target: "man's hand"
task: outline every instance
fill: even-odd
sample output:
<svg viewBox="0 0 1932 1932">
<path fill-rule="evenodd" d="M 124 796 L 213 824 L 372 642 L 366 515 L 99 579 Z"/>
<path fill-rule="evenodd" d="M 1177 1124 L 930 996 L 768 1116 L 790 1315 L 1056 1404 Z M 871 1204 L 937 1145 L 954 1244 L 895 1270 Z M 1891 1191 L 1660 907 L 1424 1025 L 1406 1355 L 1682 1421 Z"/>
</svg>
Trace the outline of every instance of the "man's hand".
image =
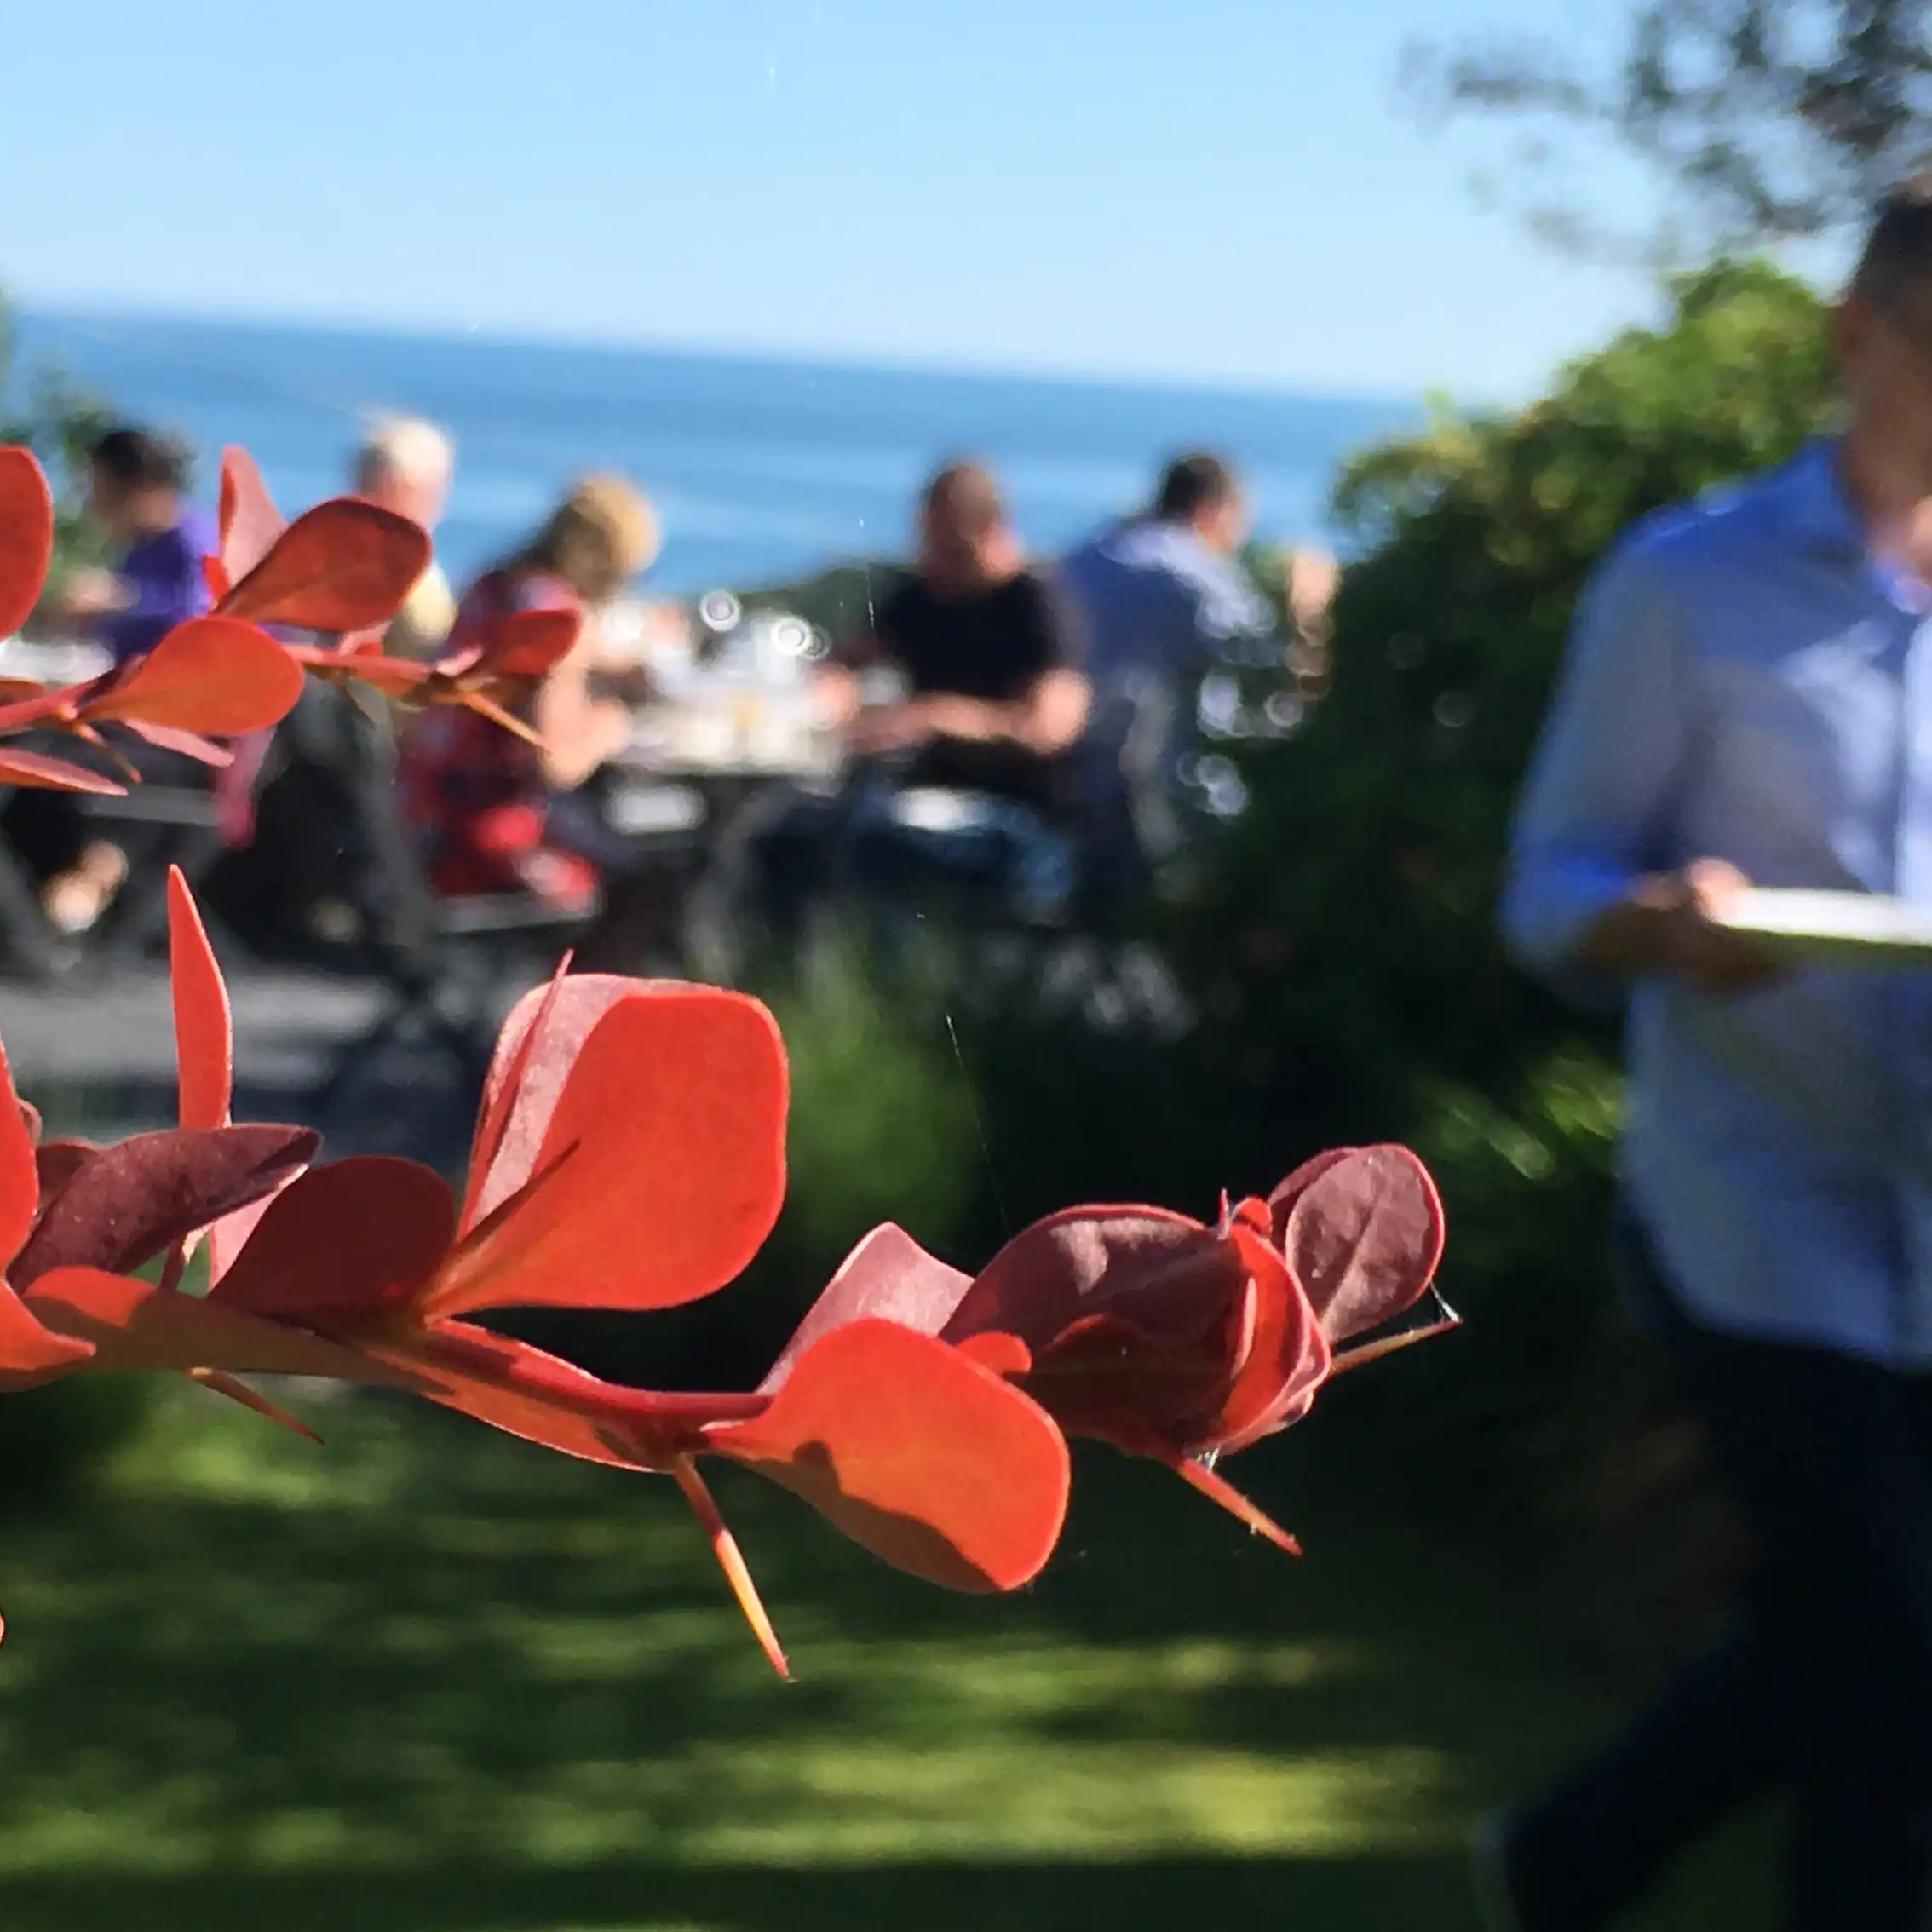
<svg viewBox="0 0 1932 1932">
<path fill-rule="evenodd" d="M 1676 872 L 1652 875 L 1638 881 L 1625 899 L 1603 914 L 1586 938 L 1581 954 L 1583 964 L 1625 975 L 1660 971 L 1672 974 L 1700 991 L 1722 996 L 1745 992 L 1771 981 L 1784 970 L 1779 960 L 1757 940 L 1722 924 L 1722 917 L 1751 885 L 1746 875 L 1728 861 L 1706 856 Z"/>
</svg>

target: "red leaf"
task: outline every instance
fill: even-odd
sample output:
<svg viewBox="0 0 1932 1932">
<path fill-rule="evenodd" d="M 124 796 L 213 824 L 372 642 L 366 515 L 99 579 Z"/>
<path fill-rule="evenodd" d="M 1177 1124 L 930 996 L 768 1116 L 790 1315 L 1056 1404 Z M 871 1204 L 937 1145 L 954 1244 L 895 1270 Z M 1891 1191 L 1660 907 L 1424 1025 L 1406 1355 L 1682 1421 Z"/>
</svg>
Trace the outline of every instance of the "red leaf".
<svg viewBox="0 0 1932 1932">
<path fill-rule="evenodd" d="M 275 1124 L 204 1130 L 175 1130 L 138 1136 L 103 1149 L 80 1168 L 46 1208 L 13 1266 L 12 1279 L 23 1290 L 49 1269 L 67 1267 L 104 1268 L 114 1274 L 139 1265 L 178 1239 L 207 1227 L 221 1216 L 273 1190 L 313 1158 L 319 1139 L 308 1130 Z"/>
<path fill-rule="evenodd" d="M 394 1157 L 363 1156 L 332 1162 L 304 1173 L 273 1199 L 242 1251 L 210 1291 L 212 1298 L 265 1315 L 334 1328 L 357 1315 L 378 1313 L 425 1282 L 445 1256 L 454 1232 L 454 1205 L 447 1184 L 430 1169 Z"/>
<path fill-rule="evenodd" d="M 51 562 L 54 529 L 54 505 L 44 474 L 32 451 L 20 446 L 0 446 L 0 639 L 15 633 L 34 608 Z"/>
<path fill-rule="evenodd" d="M 363 499 L 340 497 L 315 505 L 289 524 L 254 569 L 237 582 L 219 608 L 224 615 L 331 634 L 352 632 L 394 616 L 428 565 L 432 546 L 426 531 L 406 517 Z"/>
<path fill-rule="evenodd" d="M 89 1368 L 107 1371 L 210 1369 L 228 1374 L 289 1373 L 413 1388 L 413 1378 L 353 1348 L 299 1329 L 121 1274 L 84 1266 L 66 1266 L 47 1272 L 27 1294 L 27 1308 L 57 1332 L 93 1343 L 96 1352 Z"/>
<path fill-rule="evenodd" d="M 1274 1241 L 1279 1247 L 1285 1239 L 1288 1216 L 1294 1205 L 1314 1182 L 1357 1151 L 1348 1147 L 1322 1151 L 1297 1168 L 1279 1183 L 1267 1199 Z"/>
<path fill-rule="evenodd" d="M 109 796 L 124 794 L 127 788 L 122 783 L 68 761 L 36 752 L 10 748 L 0 748 L 0 784 Z"/>
<path fill-rule="evenodd" d="M 1094 1205 L 1070 1209 L 1032 1224 L 1008 1243 L 980 1274 L 941 1332 L 954 1342 L 987 1329 L 1015 1334 L 1038 1354 L 1072 1324 L 1102 1308 L 1124 1315 L 1154 1344 L 1195 1339 L 1242 1289 L 1246 1277 L 1239 1251 L 1230 1241 L 1187 1217 L 1148 1207 Z"/>
<path fill-rule="evenodd" d="M 1032 1579 L 1049 1556 L 1063 1522 L 1069 1480 L 1069 1454 L 1061 1432 L 1036 1405 L 1006 1383 L 946 1345 L 889 1322 L 864 1320 L 834 1330 L 802 1357 L 762 1417 L 709 1429 L 706 1446 L 748 1464 L 802 1496 L 838 1527 L 888 1562 L 945 1586 L 967 1590 L 1012 1590 Z"/>
<path fill-rule="evenodd" d="M 515 610 L 506 614 L 494 628 L 487 644 L 465 675 L 485 678 L 542 678 L 573 648 L 582 630 L 583 615 L 581 609 L 538 607 Z"/>
<path fill-rule="evenodd" d="M 168 881 L 169 955 L 179 1084 L 179 1124 L 185 1128 L 216 1128 L 227 1124 L 232 1098 L 233 1049 L 231 1011 L 224 980 L 184 874 L 178 866 L 170 865 Z"/>
<path fill-rule="evenodd" d="M 1406 1147 L 1383 1146 L 1348 1151 L 1325 1164 L 1291 1200 L 1281 1239 L 1288 1263 L 1302 1283 L 1331 1343 L 1340 1342 L 1401 1314 L 1425 1292 L 1440 1261 L 1446 1231 L 1440 1198 L 1423 1164 Z"/>
<path fill-rule="evenodd" d="M 639 983 L 595 1022 L 557 1096 L 531 1170 L 542 1176 L 505 1216 L 480 1222 L 439 1279 L 423 1311 L 428 1318 L 492 1307 L 545 1305 L 637 1309 L 674 1306 L 714 1291 L 743 1268 L 770 1230 L 783 1198 L 786 1073 L 782 1044 L 768 1011 L 748 997 L 699 986 Z M 525 1084 L 536 1113 L 543 1112 L 533 1065 Z M 497 1168 L 510 1157 L 508 1136 Z"/>
<path fill-rule="evenodd" d="M 201 617 L 180 624 L 82 707 L 89 720 L 134 719 L 199 733 L 232 735 L 267 728 L 285 716 L 302 693 L 302 673 L 284 647 L 254 626 L 229 617 Z"/>
<path fill-rule="evenodd" d="M 851 1253 L 795 1331 L 760 1387 L 769 1390 L 782 1383 L 802 1353 L 829 1332 L 852 1321 L 869 1317 L 891 1320 L 922 1334 L 938 1336 L 951 1320 L 972 1283 L 972 1278 L 934 1258 L 896 1225 L 888 1224 L 871 1231 Z M 977 1360 L 1003 1366 L 1015 1358 L 1011 1348 L 994 1351 L 993 1359 L 975 1349 Z M 1012 1336 L 999 1337 L 1025 1357 L 1028 1352 Z"/>
<path fill-rule="evenodd" d="M 606 974 L 566 977 L 570 960 L 566 952 L 549 981 L 518 998 L 507 1015 L 493 1050 L 473 1137 L 460 1225 L 465 1232 L 510 1197 L 526 1180 L 557 1096 L 588 1032 L 615 1001 L 637 987 L 638 981 Z M 518 1130 L 514 1146 L 495 1182 L 491 1181 L 514 1122 Z"/>
<path fill-rule="evenodd" d="M 273 547 L 286 526 L 273 502 L 259 470 L 249 451 L 238 446 L 227 446 L 222 450 L 218 502 L 219 565 L 226 581 L 217 598 L 255 569 Z"/>
<path fill-rule="evenodd" d="M 1188 1446 L 1233 1452 L 1306 1415 L 1331 1367 L 1331 1351 L 1314 1310 L 1279 1253 L 1245 1223 L 1238 1222 L 1231 1232 L 1256 1286 L 1256 1323 L 1251 1349 L 1203 1440 Z"/>
<path fill-rule="evenodd" d="M 235 752 L 196 733 L 168 726 L 154 724 L 136 717 L 119 721 L 123 727 L 148 744 L 194 760 L 216 771 L 225 771 L 234 762 Z"/>
</svg>

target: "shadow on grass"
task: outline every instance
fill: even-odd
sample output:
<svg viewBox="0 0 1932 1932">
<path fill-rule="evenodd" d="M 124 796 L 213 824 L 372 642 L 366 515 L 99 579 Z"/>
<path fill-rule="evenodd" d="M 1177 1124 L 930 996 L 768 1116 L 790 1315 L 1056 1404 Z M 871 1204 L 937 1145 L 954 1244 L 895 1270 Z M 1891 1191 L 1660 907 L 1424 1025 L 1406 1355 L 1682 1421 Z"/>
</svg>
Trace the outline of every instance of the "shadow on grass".
<svg viewBox="0 0 1932 1932">
<path fill-rule="evenodd" d="M 1244 1462 L 1258 1498 L 1304 1532 L 1311 1555 L 1291 1564 L 1150 1467 L 1083 1455 L 1067 1544 L 1040 1584 L 1012 1600 L 950 1597 L 877 1566 L 783 1493 L 727 1470 L 719 1488 L 799 1672 L 791 1687 L 772 1680 L 669 1484 L 566 1463 L 439 1416 L 359 1398 L 314 1412 L 332 1446 L 320 1452 L 182 1391 L 101 1500 L 9 1529 L 0 1578 L 11 1634 L 0 1658 L 0 1897 L 8 1932 L 147 1931 L 589 1932 L 589 1929 L 1133 1927 L 1227 1913 L 1299 1928 L 1469 1928 L 1458 1846 L 1471 1811 L 1568 1750 L 1601 1714 L 1499 1599 L 1369 1498 L 1350 1507 L 1325 1481 L 1319 1426 Z"/>
</svg>

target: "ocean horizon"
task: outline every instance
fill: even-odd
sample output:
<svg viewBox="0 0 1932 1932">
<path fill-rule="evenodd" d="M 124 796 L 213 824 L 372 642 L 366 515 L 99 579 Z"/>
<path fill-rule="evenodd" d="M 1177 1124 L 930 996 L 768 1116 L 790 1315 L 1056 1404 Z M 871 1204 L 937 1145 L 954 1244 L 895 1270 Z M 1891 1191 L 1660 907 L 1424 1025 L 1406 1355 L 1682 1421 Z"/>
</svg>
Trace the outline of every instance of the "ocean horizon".
<svg viewBox="0 0 1932 1932">
<path fill-rule="evenodd" d="M 967 454 L 988 461 L 1007 489 L 1021 530 L 1036 555 L 1050 555 L 1145 500 L 1161 463 L 1186 448 L 1207 447 L 1228 456 L 1249 483 L 1258 534 L 1286 540 L 1322 536 L 1335 474 L 1353 450 L 1423 420 L 1420 400 L 1356 398 L 814 359 L 264 321 L 27 309 L 17 313 L 17 377 L 49 362 L 104 398 L 120 416 L 180 433 L 198 452 L 197 494 L 208 498 L 221 444 L 247 445 L 285 509 L 340 490 L 362 423 L 383 411 L 425 415 L 449 429 L 457 446 L 457 473 L 439 546 L 451 578 L 462 580 L 520 540 L 572 477 L 594 469 L 630 474 L 652 495 L 664 524 L 665 547 L 652 583 L 670 595 L 782 581 L 850 557 L 903 555 L 918 485 L 940 460 Z"/>
</svg>

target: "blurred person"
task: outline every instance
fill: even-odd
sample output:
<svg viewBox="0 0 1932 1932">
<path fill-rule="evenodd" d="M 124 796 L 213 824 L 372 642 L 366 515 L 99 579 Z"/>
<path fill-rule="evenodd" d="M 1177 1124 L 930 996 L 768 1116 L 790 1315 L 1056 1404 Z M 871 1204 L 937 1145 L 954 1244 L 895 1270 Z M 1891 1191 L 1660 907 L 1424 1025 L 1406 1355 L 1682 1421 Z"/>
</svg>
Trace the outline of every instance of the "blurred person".
<svg viewBox="0 0 1932 1932">
<path fill-rule="evenodd" d="M 118 554 L 111 569 L 81 568 L 71 572 L 50 607 L 50 615 L 100 642 L 118 662 L 147 652 L 175 624 L 206 612 L 211 601 L 203 562 L 216 548 L 213 523 L 186 503 L 188 458 L 177 443 L 145 429 L 123 426 L 102 434 L 90 451 L 88 470 L 89 515 Z"/>
<path fill-rule="evenodd" d="M 821 677 L 821 693 L 850 750 L 862 758 L 891 758 L 900 789 L 930 787 L 975 794 L 980 804 L 970 830 L 919 833 L 883 809 L 866 813 L 856 831 L 855 853 L 866 871 L 895 877 L 925 860 L 1046 903 L 1067 890 L 1072 862 L 1062 819 L 1066 758 L 1086 723 L 1089 689 L 1066 604 L 1049 581 L 1028 567 L 996 482 L 980 464 L 958 461 L 939 470 L 921 495 L 914 573 L 878 610 L 870 634 L 852 641 Z M 903 689 L 885 703 L 864 704 L 867 671 L 883 668 Z"/>
<path fill-rule="evenodd" d="M 371 423 L 356 453 L 354 474 L 354 493 L 407 516 L 433 533 L 444 511 L 453 472 L 454 451 L 447 434 L 421 418 L 382 417 Z M 456 617 L 456 602 L 440 564 L 433 558 L 386 631 L 385 647 L 392 655 L 421 659 L 434 656 L 446 643 Z"/>
<path fill-rule="evenodd" d="M 174 440 L 144 428 L 121 425 L 100 436 L 89 453 L 89 515 L 117 554 L 111 568 L 83 567 L 70 573 L 49 606 L 50 617 L 101 645 L 119 663 L 147 652 L 175 625 L 208 611 L 211 600 L 203 561 L 216 549 L 213 522 L 187 503 L 188 456 Z M 94 928 L 118 894 L 130 868 L 128 854 L 118 841 L 93 835 L 71 796 L 22 793 L 9 802 L 6 815 L 7 835 L 39 878 L 42 908 L 54 930 L 71 936 Z M 201 786 L 209 782 L 206 769 L 175 755 L 142 746 L 129 753 L 146 778 Z"/>
<path fill-rule="evenodd" d="M 1676 1854 L 1766 1786 L 1789 1789 L 1785 1919 L 1792 1932 L 1905 1932 L 1932 1923 L 1932 975 L 1780 967 L 1723 918 L 1750 884 L 1891 894 L 1932 908 L 1932 175 L 1918 176 L 1883 204 L 1831 327 L 1849 406 L 1846 428 L 1771 473 L 1649 519 L 1620 540 L 1588 587 L 1516 825 L 1504 923 L 1521 959 L 1579 992 L 1628 986 L 1630 1089 L 1620 1156 L 1619 1262 L 1633 1299 L 1662 1331 L 1754 1548 L 1730 1635 L 1676 1677 L 1624 1732 L 1552 1788 L 1490 1819 L 1476 1846 L 1496 1923 L 1521 1932 L 1590 1932 L 1618 1923 Z"/>
<path fill-rule="evenodd" d="M 1094 692 L 1092 719 L 1080 749 L 1082 787 L 1089 808 L 1104 822 L 1124 813 L 1130 739 L 1151 739 L 1146 762 L 1170 794 L 1177 786 L 1181 761 L 1193 736 L 1199 687 L 1225 647 L 1241 641 L 1273 639 L 1281 629 L 1279 607 L 1250 578 L 1238 560 L 1251 528 L 1246 497 L 1234 471 L 1218 456 L 1200 452 L 1181 456 L 1166 466 L 1149 508 L 1101 532 L 1061 560 L 1057 579 L 1079 613 Z M 1323 618 L 1337 583 L 1335 561 L 1321 551 L 1306 548 L 1291 553 L 1282 599 L 1297 630 L 1308 630 Z"/>
<path fill-rule="evenodd" d="M 515 707 L 544 740 L 542 751 L 466 709 L 434 706 L 415 718 L 404 740 L 400 772 L 406 814 L 423 843 L 432 886 L 445 895 L 524 890 L 562 906 L 588 906 L 595 899 L 602 852 L 581 849 L 588 842 L 557 806 L 628 743 L 632 729 L 630 696 L 601 658 L 597 612 L 654 558 L 660 538 L 648 501 L 623 477 L 595 476 L 576 484 L 527 546 L 480 578 L 461 600 L 449 637 L 453 648 L 480 639 L 511 612 L 535 608 L 572 610 L 586 620 L 577 645 Z"/>
</svg>

